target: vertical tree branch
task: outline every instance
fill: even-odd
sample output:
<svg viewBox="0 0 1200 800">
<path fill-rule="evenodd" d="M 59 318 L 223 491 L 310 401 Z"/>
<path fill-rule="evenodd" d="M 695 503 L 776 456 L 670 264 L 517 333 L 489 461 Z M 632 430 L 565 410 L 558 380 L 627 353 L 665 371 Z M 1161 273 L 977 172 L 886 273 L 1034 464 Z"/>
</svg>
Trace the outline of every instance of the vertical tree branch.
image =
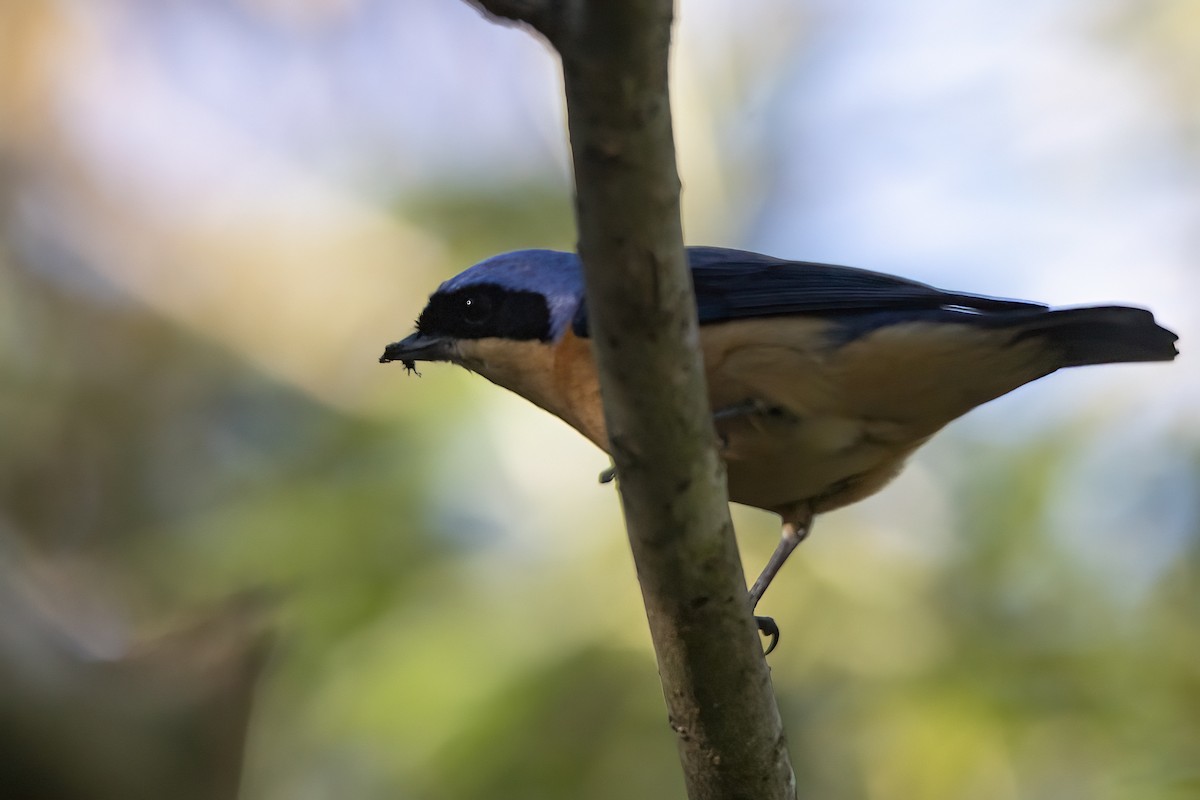
<svg viewBox="0 0 1200 800">
<path fill-rule="evenodd" d="M 690 798 L 795 798 L 795 787 L 778 710 L 752 616 L 727 503 L 724 468 L 716 450 L 701 358 L 694 297 L 684 255 L 668 87 L 668 60 L 673 0 L 472 0 L 496 16 L 527 22 L 548 38 L 562 58 L 575 175 L 579 250 L 584 263 L 591 336 L 599 367 L 606 419 L 630 538 L 672 726 L 676 732 Z"/>
</svg>

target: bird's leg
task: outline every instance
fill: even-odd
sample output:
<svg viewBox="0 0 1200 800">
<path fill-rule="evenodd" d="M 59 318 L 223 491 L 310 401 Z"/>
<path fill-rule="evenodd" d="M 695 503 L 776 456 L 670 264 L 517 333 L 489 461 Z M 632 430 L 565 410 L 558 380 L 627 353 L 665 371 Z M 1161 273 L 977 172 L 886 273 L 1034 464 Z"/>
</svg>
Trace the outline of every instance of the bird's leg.
<svg viewBox="0 0 1200 800">
<path fill-rule="evenodd" d="M 718 423 L 743 416 L 758 415 L 769 415 L 774 411 L 759 399 L 749 399 L 738 403 L 718 409 L 713 412 L 713 422 Z M 600 484 L 606 484 L 612 482 L 616 477 L 615 464 L 599 473 L 598 479 Z M 720 436 L 720 450 L 723 455 L 729 443 L 724 436 Z"/>
<path fill-rule="evenodd" d="M 753 609 L 760 600 L 762 596 L 787 559 L 794 550 L 807 536 L 810 528 L 811 516 L 800 522 L 788 521 L 783 524 L 780 541 L 765 567 L 751 588 L 749 593 Z"/>
<path fill-rule="evenodd" d="M 746 416 L 783 417 L 789 414 L 781 407 L 768 405 L 762 400 L 755 398 L 752 398 L 715 410 L 712 417 L 715 424 Z M 616 469 L 614 464 L 600 473 L 598 477 L 599 483 L 604 484 L 612 482 L 616 477 Z M 727 438 L 722 434 L 718 433 L 720 443 L 719 452 L 724 456 L 729 444 Z"/>
<path fill-rule="evenodd" d="M 760 400 L 752 398 L 732 405 L 717 409 L 713 413 L 714 422 L 720 422 L 744 416 L 766 414 L 769 408 Z"/>
<path fill-rule="evenodd" d="M 812 516 L 811 511 L 805 510 L 803 514 L 795 518 L 786 518 L 783 523 L 780 541 L 761 573 L 754 583 L 749 592 L 752 610 L 756 607 L 768 587 L 787 559 L 795 549 L 807 536 L 811 528 Z M 780 633 L 777 625 L 771 617 L 755 616 L 760 631 L 771 640 L 764 654 L 769 654 L 777 645 Z"/>
<path fill-rule="evenodd" d="M 780 405 L 772 405 L 759 398 L 752 398 L 714 410 L 713 418 L 720 444 L 720 452 L 723 458 L 729 455 L 730 442 L 728 432 L 721 429 L 721 424 L 741 418 L 750 418 L 760 435 L 770 435 L 766 430 L 767 426 L 773 426 L 779 424 L 791 425 L 801 421 L 796 413 Z"/>
<path fill-rule="evenodd" d="M 719 453 L 723 458 L 728 455 L 730 443 L 727 433 L 720 430 L 720 424 L 737 418 L 755 416 L 769 416 L 773 410 L 765 403 L 757 398 L 752 398 L 714 410 L 712 418 L 717 430 L 719 445 Z"/>
</svg>

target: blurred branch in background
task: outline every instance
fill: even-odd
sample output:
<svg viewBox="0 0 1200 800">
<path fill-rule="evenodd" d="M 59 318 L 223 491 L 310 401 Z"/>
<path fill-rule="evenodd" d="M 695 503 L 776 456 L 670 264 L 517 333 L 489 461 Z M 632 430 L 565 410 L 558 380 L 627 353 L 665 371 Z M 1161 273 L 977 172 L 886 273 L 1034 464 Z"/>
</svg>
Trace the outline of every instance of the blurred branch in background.
<svg viewBox="0 0 1200 800">
<path fill-rule="evenodd" d="M 199 622 L 115 656 L 94 653 L 94 643 L 80 638 L 104 611 L 96 606 L 97 598 L 89 598 L 88 620 L 63 618 L 62 591 L 78 594 L 81 575 L 47 563 L 36 567 L 15 553 L 16 543 L 0 539 L 4 555 L 0 573 L 0 781 L 5 796 L 25 800 L 157 800 L 168 796 L 182 800 L 231 800 L 238 796 L 247 730 L 256 684 L 268 649 L 263 616 L 250 599 L 230 603 Z"/>
</svg>

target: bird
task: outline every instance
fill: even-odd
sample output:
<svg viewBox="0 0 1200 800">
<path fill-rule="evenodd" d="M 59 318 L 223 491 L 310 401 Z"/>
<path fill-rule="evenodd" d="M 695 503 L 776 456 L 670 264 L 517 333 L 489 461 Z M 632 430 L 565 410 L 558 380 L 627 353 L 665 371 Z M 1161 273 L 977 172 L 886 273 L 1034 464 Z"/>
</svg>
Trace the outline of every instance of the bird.
<svg viewBox="0 0 1200 800">
<path fill-rule="evenodd" d="M 753 610 L 791 553 L 809 535 L 814 516 L 854 503 L 879 491 L 898 475 L 910 455 L 948 423 L 980 405 L 1063 368 L 1112 363 L 1172 361 L 1178 336 L 1157 324 L 1150 310 L 1120 305 L 1056 308 L 1040 303 L 943 290 L 916 281 L 859 268 L 783 259 L 741 250 L 698 246 L 685 249 L 695 294 L 702 356 L 716 440 L 725 465 L 730 500 L 778 514 L 782 524 L 780 542 L 748 593 Z M 411 373 L 419 362 L 449 362 L 473 371 L 562 419 L 606 452 L 610 452 L 590 331 L 581 260 L 575 253 L 529 248 L 489 257 L 442 283 L 430 297 L 409 336 L 386 346 L 380 362 L 400 362 Z M 755 616 L 759 629 L 770 639 L 767 654 L 779 643 L 779 628 L 771 617 Z"/>
</svg>

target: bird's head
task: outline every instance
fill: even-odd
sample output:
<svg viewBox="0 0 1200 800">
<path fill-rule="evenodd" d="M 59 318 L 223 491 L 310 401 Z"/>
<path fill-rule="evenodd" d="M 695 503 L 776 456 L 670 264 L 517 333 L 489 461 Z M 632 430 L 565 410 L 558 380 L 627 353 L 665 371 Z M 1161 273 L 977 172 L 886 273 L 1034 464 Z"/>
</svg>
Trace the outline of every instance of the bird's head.
<svg viewBox="0 0 1200 800">
<path fill-rule="evenodd" d="M 567 332 L 583 298 L 583 282 L 576 254 L 546 250 L 522 250 L 490 257 L 441 284 L 416 321 L 416 332 L 387 346 L 380 362 L 400 361 L 411 371 L 417 361 L 443 361 L 456 363 L 496 380 L 495 369 L 509 369 L 522 350 L 555 343 Z"/>
</svg>

